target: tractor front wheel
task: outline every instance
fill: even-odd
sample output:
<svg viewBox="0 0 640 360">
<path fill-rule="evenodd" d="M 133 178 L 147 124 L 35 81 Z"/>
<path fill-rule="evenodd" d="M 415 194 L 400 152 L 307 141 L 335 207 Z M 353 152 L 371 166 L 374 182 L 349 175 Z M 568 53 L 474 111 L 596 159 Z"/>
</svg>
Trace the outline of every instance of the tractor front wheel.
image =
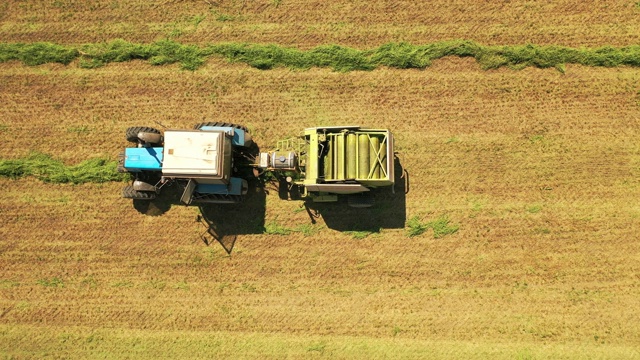
<svg viewBox="0 0 640 360">
<path fill-rule="evenodd" d="M 126 131 L 126 140 L 133 143 L 138 143 L 139 139 L 138 134 L 141 133 L 145 133 L 160 134 L 162 133 L 158 130 L 154 128 L 148 127 L 129 127 Z"/>
</svg>

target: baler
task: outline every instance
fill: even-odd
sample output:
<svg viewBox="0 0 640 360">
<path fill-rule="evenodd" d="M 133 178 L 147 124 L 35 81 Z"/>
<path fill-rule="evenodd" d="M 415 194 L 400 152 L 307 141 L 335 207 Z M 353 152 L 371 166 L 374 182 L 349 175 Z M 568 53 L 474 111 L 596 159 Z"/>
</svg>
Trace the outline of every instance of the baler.
<svg viewBox="0 0 640 360">
<path fill-rule="evenodd" d="M 302 138 L 280 142 L 277 151 L 260 154 L 259 168 L 287 174 L 286 181 L 292 186 L 298 186 L 303 197 L 318 202 L 331 202 L 338 201 L 338 195 L 348 195 L 348 205 L 355 207 L 370 207 L 374 202 L 369 189 L 394 185 L 394 161 L 393 136 L 389 130 L 363 128 L 356 126 L 336 126 L 334 127 L 317 127 L 305 129 Z"/>
</svg>

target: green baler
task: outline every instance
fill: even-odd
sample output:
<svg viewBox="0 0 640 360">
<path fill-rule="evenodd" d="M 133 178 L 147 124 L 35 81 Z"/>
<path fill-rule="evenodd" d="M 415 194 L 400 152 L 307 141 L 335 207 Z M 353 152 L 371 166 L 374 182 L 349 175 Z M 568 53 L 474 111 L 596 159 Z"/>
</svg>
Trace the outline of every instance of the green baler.
<svg viewBox="0 0 640 360">
<path fill-rule="evenodd" d="M 373 197 L 369 191 L 373 188 L 394 186 L 394 161 L 393 136 L 389 130 L 379 129 L 368 129 L 355 126 L 336 126 L 334 127 L 317 127 L 305 129 L 302 137 L 296 141 L 280 142 L 278 151 L 260 154 L 260 168 L 285 175 L 289 185 L 300 187 L 302 196 L 317 202 L 338 201 L 338 195 L 347 195 L 349 205 L 355 207 L 370 207 L 373 203 Z"/>
</svg>

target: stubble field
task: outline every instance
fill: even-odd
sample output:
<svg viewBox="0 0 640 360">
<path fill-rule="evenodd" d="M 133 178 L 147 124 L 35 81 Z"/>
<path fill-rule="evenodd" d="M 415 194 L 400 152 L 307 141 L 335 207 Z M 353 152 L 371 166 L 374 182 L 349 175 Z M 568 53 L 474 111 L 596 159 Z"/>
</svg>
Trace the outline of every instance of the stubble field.
<svg viewBox="0 0 640 360">
<path fill-rule="evenodd" d="M 57 63 L 30 67 L 17 62 L 0 63 L 0 159 L 20 159 L 37 150 L 70 165 L 98 156 L 114 158 L 125 145 L 124 130 L 129 126 L 162 124 L 181 129 L 202 121 L 224 121 L 247 125 L 264 150 L 310 126 L 352 124 L 393 129 L 399 161 L 408 174 L 391 202 L 361 214 L 338 207 L 324 207 L 312 219 L 301 202 L 281 200 L 272 184 L 266 186 L 261 206 L 249 208 L 243 218 L 265 219 L 239 233 L 230 256 L 216 243 L 206 246 L 200 238 L 207 228 L 196 220 L 199 210 L 175 205 L 161 216 L 146 216 L 119 195 L 124 182 L 53 184 L 31 178 L 0 178 L 0 351 L 5 358 L 54 357 L 351 358 L 639 358 L 640 210 L 640 71 L 632 67 L 601 68 L 567 65 L 564 74 L 554 69 L 482 70 L 472 58 L 443 58 L 424 70 L 383 68 L 342 73 L 322 68 L 294 71 L 282 67 L 265 71 L 212 58 L 196 71 L 183 71 L 178 65 L 152 66 L 142 61 L 115 63 L 91 70 Z M 0 42 L 52 41 L 63 45 L 119 39 L 143 43 L 169 37 L 184 43 L 244 41 L 310 48 L 332 43 L 366 49 L 399 40 L 421 43 L 460 38 L 491 45 L 534 43 L 592 47 L 638 45 L 638 9 L 633 3 L 617 2 L 599 8 L 562 1 L 553 7 L 516 1 L 497 7 L 437 1 L 428 8 L 408 2 L 283 2 L 173 1 L 154 3 L 97 2 L 92 9 L 83 2 L 57 1 L 49 5 L 19 0 L 0 6 Z M 439 237 L 432 229 L 416 237 L 408 236 L 410 227 L 396 225 L 414 219 L 426 223 L 444 219 L 459 230 Z"/>
</svg>

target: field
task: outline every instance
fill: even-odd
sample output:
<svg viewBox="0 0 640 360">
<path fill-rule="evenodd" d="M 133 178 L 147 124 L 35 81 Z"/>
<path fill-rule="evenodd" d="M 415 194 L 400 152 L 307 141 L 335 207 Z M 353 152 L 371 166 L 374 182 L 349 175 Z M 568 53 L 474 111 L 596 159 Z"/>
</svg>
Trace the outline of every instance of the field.
<svg viewBox="0 0 640 360">
<path fill-rule="evenodd" d="M 125 181 L 62 183 L 32 176 L 0 177 L 0 355 L 4 358 L 522 358 L 640 358 L 640 204 L 640 69 L 632 66 L 598 67 L 568 64 L 560 69 L 522 66 L 486 70 L 471 57 L 443 57 L 424 69 L 403 69 L 381 66 L 369 71 L 335 71 L 326 67 L 261 69 L 213 56 L 192 72 L 176 64 L 154 66 L 140 59 L 83 69 L 78 58 L 67 65 L 56 63 L 29 66 L 15 60 L 0 63 L 0 161 L 25 159 L 43 153 L 71 168 L 90 158 L 114 159 L 126 144 L 123 131 L 130 126 L 189 128 L 200 121 L 222 121 L 245 124 L 264 150 L 310 126 L 355 124 L 393 130 L 398 160 L 407 175 L 398 181 L 395 196 L 384 192 L 379 206 L 361 213 L 339 206 L 305 208 L 303 202 L 282 200 L 274 183 L 256 190 L 247 208 L 201 211 L 194 207 L 169 206 L 140 209 L 119 196 Z M 112 1 L 10 1 L 0 5 L 0 44 L 46 42 L 77 47 L 120 39 L 142 45 L 165 39 L 200 46 L 224 43 L 273 44 L 305 50 L 332 44 L 363 50 L 403 41 L 418 45 L 463 38 L 486 46 L 555 45 L 581 49 L 640 45 L 640 7 L 635 1 L 612 1 L 601 4 L 561 1 L 548 5 L 522 1 L 499 3 L 380 1 Z M 214 221 L 235 244 L 230 256 L 209 234 L 199 215 Z"/>
</svg>

